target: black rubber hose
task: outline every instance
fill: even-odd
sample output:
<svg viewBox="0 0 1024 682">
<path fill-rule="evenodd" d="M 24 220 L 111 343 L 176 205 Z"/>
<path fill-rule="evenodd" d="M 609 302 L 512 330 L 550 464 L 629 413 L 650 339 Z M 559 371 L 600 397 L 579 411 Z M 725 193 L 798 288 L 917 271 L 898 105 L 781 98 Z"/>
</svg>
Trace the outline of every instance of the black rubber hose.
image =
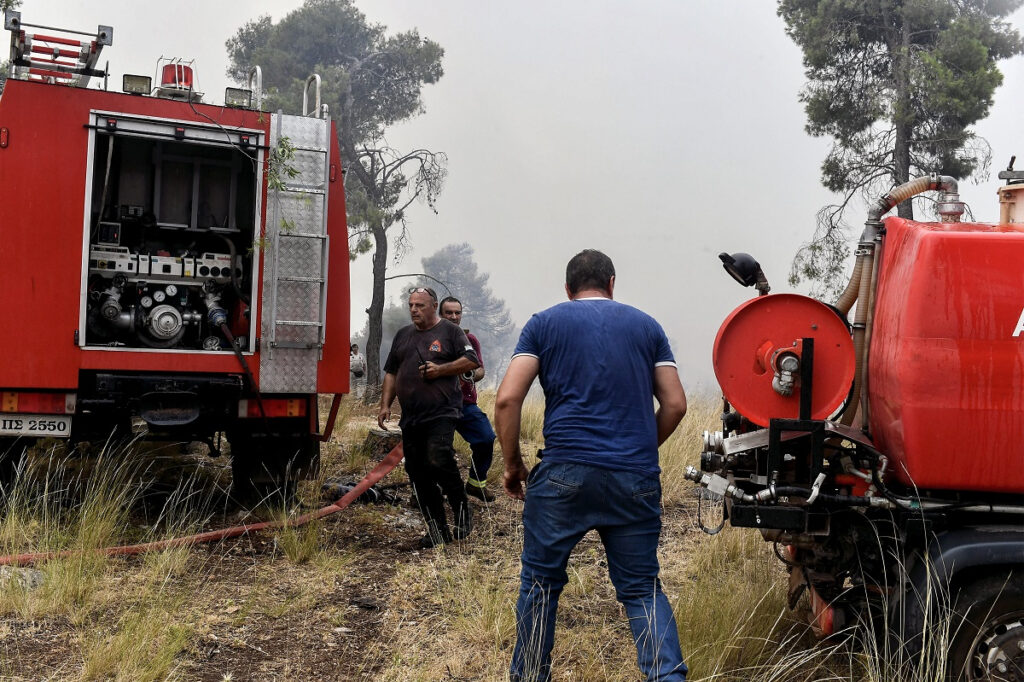
<svg viewBox="0 0 1024 682">
<path fill-rule="evenodd" d="M 233 242 L 224 235 L 217 235 L 225 242 L 228 247 L 231 261 L 230 268 L 232 287 L 239 299 L 244 302 L 247 306 L 251 307 L 250 299 L 243 291 L 240 285 L 236 269 L 236 251 Z"/>
<path fill-rule="evenodd" d="M 264 428 L 268 426 L 266 422 L 266 414 L 260 393 L 258 392 L 254 377 L 244 356 L 230 330 L 226 322 L 220 325 L 220 329 L 236 354 L 249 383 L 250 390 L 254 391 L 260 412 L 261 418 L 264 422 Z"/>
</svg>

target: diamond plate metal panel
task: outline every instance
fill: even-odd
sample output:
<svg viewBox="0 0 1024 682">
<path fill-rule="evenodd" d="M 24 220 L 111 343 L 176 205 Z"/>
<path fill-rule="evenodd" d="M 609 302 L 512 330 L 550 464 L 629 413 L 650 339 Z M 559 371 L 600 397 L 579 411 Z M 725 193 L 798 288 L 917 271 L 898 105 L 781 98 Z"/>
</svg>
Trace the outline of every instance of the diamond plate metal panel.
<svg viewBox="0 0 1024 682">
<path fill-rule="evenodd" d="M 320 293 L 320 283 L 287 281 L 279 281 L 277 293 L 277 315 L 278 321 L 285 320 L 311 322 L 315 323 L 319 322 Z M 279 325 L 277 336 L 279 340 L 282 331 Z"/>
<path fill-rule="evenodd" d="M 319 341 L 319 333 L 317 327 L 305 326 L 280 325 L 278 329 L 278 337 L 277 342 L 285 346 L 296 344 L 317 344 Z"/>
<path fill-rule="evenodd" d="M 320 303 L 323 290 L 320 280 L 324 275 L 324 253 L 326 166 L 330 128 L 329 122 L 321 119 L 272 114 L 269 143 L 272 149 L 282 137 L 287 137 L 296 151 L 291 165 L 299 171 L 299 176 L 287 179 L 287 190 L 268 192 L 266 231 L 267 248 L 264 258 L 260 362 L 260 391 L 265 392 L 294 393 L 314 393 L 316 388 L 322 324 Z M 292 281 L 289 277 L 304 277 L 315 281 Z M 305 322 L 305 325 L 280 324 L 282 321 Z M 309 348 L 288 348 L 289 345 L 303 345 Z M 319 235 L 313 238 L 295 235 Z"/>
<path fill-rule="evenodd" d="M 311 352 L 316 358 L 316 350 L 278 348 L 273 350 L 272 360 L 268 366 L 261 359 L 260 391 L 266 393 L 315 393 L 317 384 L 317 364 L 308 362 Z"/>
<path fill-rule="evenodd" d="M 301 149 L 295 151 L 294 157 L 289 165 L 297 171 L 298 175 L 287 179 L 288 188 L 302 188 L 323 190 L 325 186 L 324 168 L 325 160 L 325 150 L 310 151 Z"/>
<path fill-rule="evenodd" d="M 293 146 L 297 147 L 327 150 L 327 140 L 330 128 L 328 120 L 298 116 L 281 115 L 281 135 L 289 138 Z"/>
<path fill-rule="evenodd" d="M 322 271 L 322 264 L 323 250 L 321 241 L 315 238 L 293 237 L 282 235 L 279 240 L 277 265 L 278 269 L 276 275 L 279 279 L 289 277 L 299 277 L 318 278 Z"/>
<path fill-rule="evenodd" d="M 323 234 L 324 228 L 324 197 L 322 193 L 304 192 L 281 192 L 279 200 L 280 218 L 278 225 L 283 234 Z"/>
</svg>

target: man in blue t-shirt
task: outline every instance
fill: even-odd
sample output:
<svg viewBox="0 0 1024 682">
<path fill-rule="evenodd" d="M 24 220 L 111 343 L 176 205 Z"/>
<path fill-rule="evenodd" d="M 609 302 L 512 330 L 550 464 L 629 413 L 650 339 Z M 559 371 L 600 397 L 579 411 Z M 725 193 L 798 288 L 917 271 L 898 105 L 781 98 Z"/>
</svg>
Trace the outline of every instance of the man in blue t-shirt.
<svg viewBox="0 0 1024 682">
<path fill-rule="evenodd" d="M 610 578 L 625 609 L 637 649 L 638 665 L 649 681 L 674 682 L 685 680 L 687 670 L 682 658 L 674 616 L 660 585 L 657 549 L 661 527 L 661 495 L 658 447 L 670 436 L 686 412 L 686 399 L 664 331 L 654 319 L 637 309 L 612 300 L 616 274 L 611 260 L 598 250 L 584 250 L 568 262 L 565 288 L 570 300 L 534 315 L 526 324 L 498 392 L 494 416 L 505 463 L 504 488 L 511 497 L 526 501 L 523 513 L 524 540 L 520 592 L 517 604 L 517 639 L 509 675 L 514 682 L 548 682 L 558 600 L 567 579 L 566 567 L 571 551 L 590 529 L 598 530 L 606 551 Z M 522 406 L 533 379 L 539 376 L 545 399 L 543 460 L 531 471 L 523 463 L 519 441 Z M 655 412 L 652 396 L 659 402 Z"/>
</svg>

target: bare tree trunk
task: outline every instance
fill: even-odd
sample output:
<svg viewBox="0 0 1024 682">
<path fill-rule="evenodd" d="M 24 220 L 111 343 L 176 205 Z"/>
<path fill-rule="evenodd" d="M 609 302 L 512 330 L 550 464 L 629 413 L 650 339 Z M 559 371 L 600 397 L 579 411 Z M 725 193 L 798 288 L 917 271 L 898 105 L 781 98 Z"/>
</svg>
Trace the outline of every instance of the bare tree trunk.
<svg viewBox="0 0 1024 682">
<path fill-rule="evenodd" d="M 894 179 L 896 186 L 910 181 L 910 149 L 913 131 L 910 78 L 911 59 L 910 28 L 907 17 L 903 15 L 899 47 L 893 63 L 895 67 L 896 105 L 894 120 L 895 125 L 894 164 Z M 902 218 L 913 219 L 913 206 L 912 199 L 908 199 L 898 204 L 898 215 Z"/>
<path fill-rule="evenodd" d="M 364 399 L 368 405 L 380 396 L 381 377 L 380 354 L 382 338 L 382 320 L 384 305 L 385 278 L 388 255 L 388 239 L 386 231 L 379 218 L 375 218 L 371 227 L 375 243 L 373 258 L 373 283 L 371 303 L 368 310 L 368 335 L 366 352 L 367 366 L 366 389 Z"/>
</svg>

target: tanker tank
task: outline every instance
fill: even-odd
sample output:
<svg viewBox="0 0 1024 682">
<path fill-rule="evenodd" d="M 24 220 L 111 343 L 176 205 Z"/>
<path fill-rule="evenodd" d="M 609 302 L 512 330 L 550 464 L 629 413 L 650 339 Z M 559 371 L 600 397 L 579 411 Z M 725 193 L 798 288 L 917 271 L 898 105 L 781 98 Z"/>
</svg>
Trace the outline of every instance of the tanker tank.
<svg viewBox="0 0 1024 682">
<path fill-rule="evenodd" d="M 902 482 L 922 490 L 953 490 L 1024 493 L 1024 246 L 1024 224 L 924 223 L 891 217 L 886 222 L 869 356 L 868 387 L 870 433 L 876 447 L 891 458 L 890 471 Z"/>
</svg>

